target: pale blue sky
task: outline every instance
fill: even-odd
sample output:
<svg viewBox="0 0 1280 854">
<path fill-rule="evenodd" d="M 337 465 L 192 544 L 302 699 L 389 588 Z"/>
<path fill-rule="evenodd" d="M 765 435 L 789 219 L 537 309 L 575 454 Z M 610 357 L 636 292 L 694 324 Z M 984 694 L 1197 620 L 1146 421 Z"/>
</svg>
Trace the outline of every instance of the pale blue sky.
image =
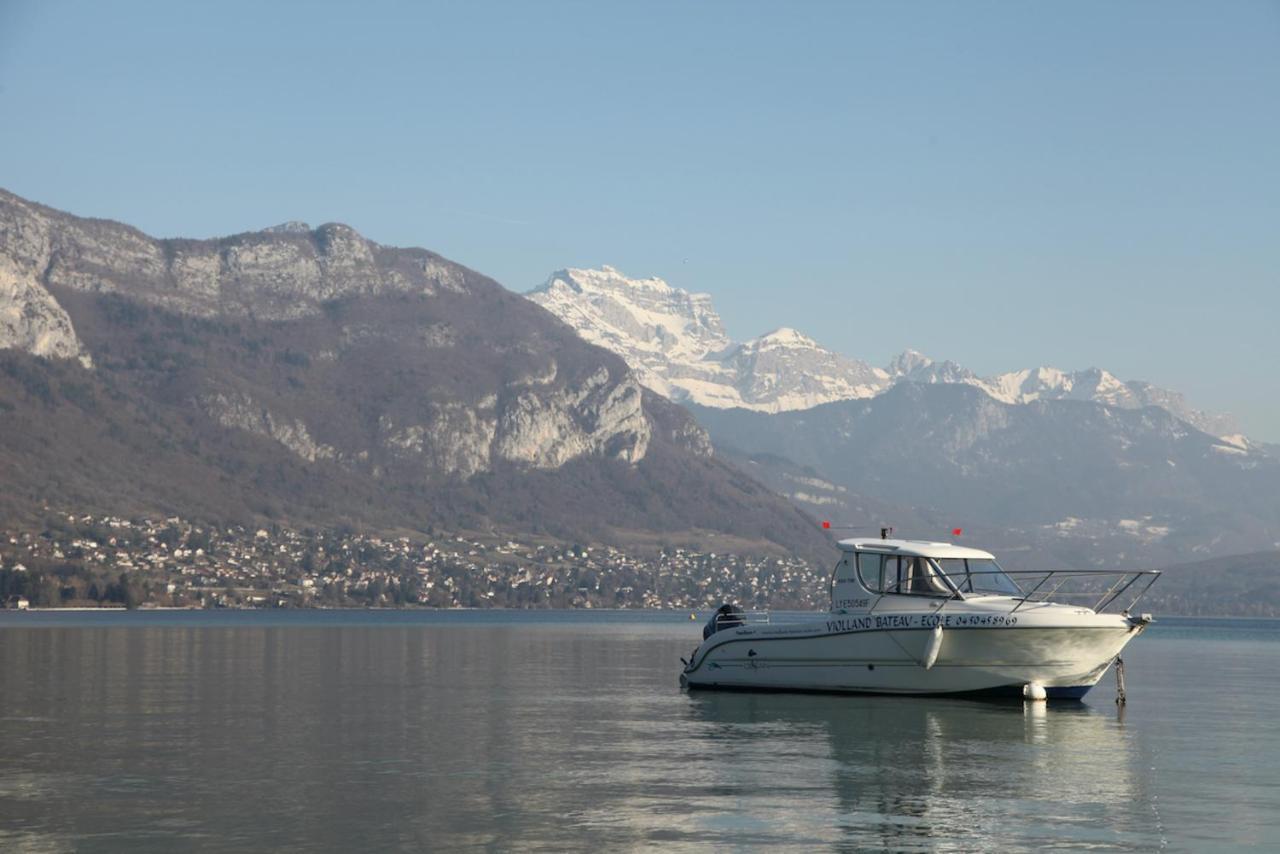
<svg viewBox="0 0 1280 854">
<path fill-rule="evenodd" d="M 205 237 L 253 229 L 288 219 L 347 222 L 380 243 L 426 246 L 525 291 L 558 267 L 603 264 L 713 294 L 731 335 L 743 339 L 785 323 L 839 350 L 880 364 L 908 345 L 987 373 L 1046 363 L 1066 368 L 1101 367 L 1182 390 L 1199 406 L 1234 412 L 1253 436 L 1280 442 L 1280 5 L 1275 2 L 614 3 L 86 3 L 0 0 L 0 187 L 72 212 L 124 220 L 156 235 Z"/>
</svg>

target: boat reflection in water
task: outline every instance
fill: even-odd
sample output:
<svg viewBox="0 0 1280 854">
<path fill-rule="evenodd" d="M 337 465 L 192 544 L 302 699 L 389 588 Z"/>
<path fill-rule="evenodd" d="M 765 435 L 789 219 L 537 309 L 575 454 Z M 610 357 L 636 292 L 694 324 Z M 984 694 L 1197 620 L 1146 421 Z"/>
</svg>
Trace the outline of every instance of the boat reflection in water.
<svg viewBox="0 0 1280 854">
<path fill-rule="evenodd" d="M 700 691 L 689 695 L 690 716 L 717 757 L 717 783 L 730 787 L 764 779 L 777 794 L 766 816 L 755 801 L 751 821 L 793 822 L 800 837 L 866 848 L 901 850 L 955 846 L 968 850 L 1061 843 L 1146 850 L 1162 844 L 1156 801 L 1138 773 L 1138 752 L 1113 707 L 1101 712 L 1081 703 L 1060 705 L 938 697 L 842 696 Z"/>
</svg>

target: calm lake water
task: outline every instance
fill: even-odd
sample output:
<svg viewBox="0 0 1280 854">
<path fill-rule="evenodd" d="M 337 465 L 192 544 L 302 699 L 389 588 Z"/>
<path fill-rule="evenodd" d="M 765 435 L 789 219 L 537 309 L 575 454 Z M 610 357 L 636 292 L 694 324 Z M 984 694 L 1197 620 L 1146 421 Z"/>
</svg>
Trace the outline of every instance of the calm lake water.
<svg viewBox="0 0 1280 854">
<path fill-rule="evenodd" d="M 683 692 L 676 687 L 680 661 L 701 635 L 685 614 L 547 612 L 0 613 L 0 851 L 164 851 L 665 848 L 687 846 L 956 850 L 1086 847 L 1108 850 L 1280 849 L 1280 622 L 1161 620 L 1126 653 L 1129 706 L 1117 711 L 1111 674 L 1083 703 L 1026 704 L 943 699 Z"/>
</svg>

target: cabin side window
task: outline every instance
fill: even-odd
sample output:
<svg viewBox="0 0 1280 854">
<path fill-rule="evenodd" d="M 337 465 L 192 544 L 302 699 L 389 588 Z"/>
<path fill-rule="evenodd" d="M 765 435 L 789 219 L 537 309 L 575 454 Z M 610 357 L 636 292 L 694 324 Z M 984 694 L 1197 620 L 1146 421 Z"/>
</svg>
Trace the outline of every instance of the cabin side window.
<svg viewBox="0 0 1280 854">
<path fill-rule="evenodd" d="M 885 573 L 889 572 L 892 578 L 896 580 L 896 569 L 892 569 L 886 566 L 888 562 L 896 559 L 886 555 L 867 553 L 861 553 L 857 555 L 858 565 L 858 570 L 863 586 L 868 590 L 875 593 L 884 593 Z"/>
<path fill-rule="evenodd" d="M 835 566 L 831 576 L 830 587 L 830 594 L 833 608 L 837 607 L 837 585 L 856 584 L 856 576 L 855 559 L 853 555 L 845 554 Z M 846 597 L 849 591 L 845 591 L 841 595 Z"/>
</svg>

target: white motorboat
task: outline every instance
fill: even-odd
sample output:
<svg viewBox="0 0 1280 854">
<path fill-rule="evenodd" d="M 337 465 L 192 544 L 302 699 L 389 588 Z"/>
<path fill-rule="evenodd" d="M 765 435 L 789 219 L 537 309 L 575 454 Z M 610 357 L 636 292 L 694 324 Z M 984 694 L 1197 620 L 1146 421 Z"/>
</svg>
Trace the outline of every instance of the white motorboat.
<svg viewBox="0 0 1280 854">
<path fill-rule="evenodd" d="M 1035 698 L 1082 697 L 1098 682 L 1129 641 L 1141 633 L 1151 621 L 1150 614 L 1134 615 L 1129 612 L 1160 574 L 1156 571 L 1004 571 L 989 552 L 948 543 L 880 538 L 856 538 L 839 541 L 842 555 L 831 576 L 831 612 L 783 620 L 722 605 L 704 630 L 704 639 L 685 664 L 680 683 L 688 687 L 913 694 L 972 693 L 1012 693 Z M 1089 596 L 1089 605 L 1071 603 L 1081 595 Z"/>
</svg>

